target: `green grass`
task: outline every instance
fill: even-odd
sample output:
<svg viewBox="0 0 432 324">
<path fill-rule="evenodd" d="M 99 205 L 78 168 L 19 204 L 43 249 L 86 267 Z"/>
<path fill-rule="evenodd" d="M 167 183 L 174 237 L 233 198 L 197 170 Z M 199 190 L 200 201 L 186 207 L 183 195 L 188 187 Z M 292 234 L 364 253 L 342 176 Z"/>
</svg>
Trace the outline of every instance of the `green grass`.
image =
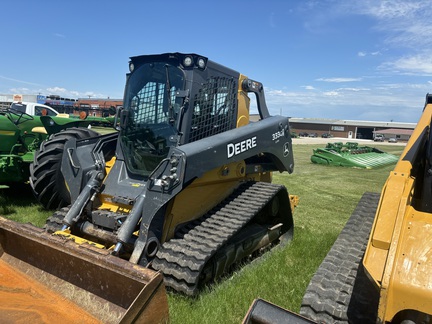
<svg viewBox="0 0 432 324">
<path fill-rule="evenodd" d="M 37 226 L 42 227 L 45 223 L 46 219 L 52 214 L 52 211 L 48 211 L 42 208 L 41 206 L 33 196 L 29 185 L 23 184 L 13 184 L 10 188 L 4 189 L 0 189 L 0 215 L 12 220 L 23 223 L 31 223 Z"/>
<path fill-rule="evenodd" d="M 309 160 L 313 150 L 317 145 L 294 145 L 295 169 L 293 174 L 274 174 L 274 182 L 284 184 L 291 194 L 299 195 L 300 200 L 294 214 L 295 228 L 293 241 L 288 245 L 274 249 L 248 264 L 204 291 L 195 299 L 171 293 L 168 293 L 171 323 L 240 323 L 254 298 L 260 297 L 293 311 L 298 312 L 303 295 L 310 279 L 340 232 L 363 193 L 367 191 L 380 192 L 388 176 L 394 165 L 372 170 L 328 166 L 312 164 Z M 20 185 L 18 189 L 5 189 L 0 192 L 0 214 L 8 218 L 22 222 L 31 222 L 38 226 L 42 226 L 45 220 L 51 213 L 40 208 L 28 189 Z M 399 155 L 402 151 L 402 146 L 376 145 L 384 151 Z"/>
</svg>

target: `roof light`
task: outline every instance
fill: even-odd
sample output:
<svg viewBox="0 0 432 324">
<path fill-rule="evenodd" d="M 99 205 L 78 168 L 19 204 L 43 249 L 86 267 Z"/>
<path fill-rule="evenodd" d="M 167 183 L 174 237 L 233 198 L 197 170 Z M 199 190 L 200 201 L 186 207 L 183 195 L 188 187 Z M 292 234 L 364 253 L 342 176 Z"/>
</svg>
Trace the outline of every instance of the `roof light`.
<svg viewBox="0 0 432 324">
<path fill-rule="evenodd" d="M 132 62 L 129 64 L 129 68 L 130 72 L 133 72 L 134 70 L 134 65 Z"/>
<path fill-rule="evenodd" d="M 200 57 L 198 60 L 198 66 L 200 69 L 204 69 L 205 67 L 205 61 L 204 59 Z"/>
<path fill-rule="evenodd" d="M 191 56 L 186 56 L 183 61 L 184 66 L 187 67 L 191 66 L 193 62 L 193 60 Z"/>
</svg>

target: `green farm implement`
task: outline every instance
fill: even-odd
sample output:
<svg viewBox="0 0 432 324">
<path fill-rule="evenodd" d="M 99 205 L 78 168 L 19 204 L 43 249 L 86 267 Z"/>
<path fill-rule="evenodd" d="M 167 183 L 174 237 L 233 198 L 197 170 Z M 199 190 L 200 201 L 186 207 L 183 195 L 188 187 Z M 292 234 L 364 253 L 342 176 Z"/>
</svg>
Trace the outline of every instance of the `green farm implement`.
<svg viewBox="0 0 432 324">
<path fill-rule="evenodd" d="M 69 133 L 73 133 L 77 139 L 98 136 L 98 133 L 87 128 L 93 120 L 74 118 L 66 118 L 67 116 L 34 116 L 18 110 L 12 109 L 4 109 L 0 111 L 0 188 L 6 188 L 12 183 L 26 182 L 29 178 L 29 167 L 34 158 L 34 152 L 39 149 L 41 143 L 51 135 L 62 131 L 67 128 Z M 101 119 L 100 123 L 108 123 L 111 121 L 106 119 Z"/>
<path fill-rule="evenodd" d="M 311 157 L 311 162 L 319 164 L 332 165 L 350 167 L 364 168 L 369 169 L 391 164 L 395 163 L 399 160 L 397 156 L 384 152 L 376 148 L 367 146 L 359 146 L 358 143 L 350 142 L 344 144 L 340 141 L 335 143 L 328 143 L 326 147 L 313 150 L 313 154 Z"/>
</svg>

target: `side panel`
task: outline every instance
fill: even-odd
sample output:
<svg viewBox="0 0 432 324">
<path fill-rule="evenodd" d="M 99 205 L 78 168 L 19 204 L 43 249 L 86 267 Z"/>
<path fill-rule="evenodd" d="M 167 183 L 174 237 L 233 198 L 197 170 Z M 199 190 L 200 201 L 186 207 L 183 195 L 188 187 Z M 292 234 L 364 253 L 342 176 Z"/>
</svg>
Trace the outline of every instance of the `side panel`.
<svg viewBox="0 0 432 324">
<path fill-rule="evenodd" d="M 105 155 L 112 155 L 112 151 L 117 142 L 117 133 L 109 134 L 82 140 L 70 139 L 65 143 L 62 156 L 61 171 L 63 175 L 69 192 L 71 196 L 71 201 L 74 202 L 89 179 L 92 171 L 97 170 L 106 171 Z"/>
<path fill-rule="evenodd" d="M 6 154 L 10 154 L 11 148 L 12 150 L 13 145 L 17 144 L 19 135 L 19 131 L 18 127 L 11 122 L 6 116 L 2 115 L 0 115 L 0 123 L 1 127 L 0 134 L 0 153 Z"/>
<path fill-rule="evenodd" d="M 184 182 L 188 182 L 193 179 L 202 176 L 203 173 L 222 165 L 247 159 L 253 157 L 257 157 L 257 162 L 267 166 L 269 171 L 284 171 L 293 172 L 294 162 L 292 151 L 292 141 L 290 136 L 288 118 L 280 116 L 273 116 L 257 122 L 249 124 L 243 127 L 222 133 L 190 144 L 186 144 L 176 149 L 183 152 L 187 159 L 187 165 L 184 176 Z"/>
</svg>

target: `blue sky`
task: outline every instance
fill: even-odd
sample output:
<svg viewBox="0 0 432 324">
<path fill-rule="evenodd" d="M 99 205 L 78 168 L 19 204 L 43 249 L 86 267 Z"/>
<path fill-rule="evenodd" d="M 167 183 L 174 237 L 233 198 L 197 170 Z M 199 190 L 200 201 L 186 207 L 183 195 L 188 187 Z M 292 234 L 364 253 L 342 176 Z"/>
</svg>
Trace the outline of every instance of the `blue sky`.
<svg viewBox="0 0 432 324">
<path fill-rule="evenodd" d="M 1 55 L 0 60 L 0 94 L 55 94 L 66 97 L 122 98 L 129 56 L 170 52 L 191 52 L 200 54 L 263 83 L 265 87 L 267 103 L 271 113 L 294 117 L 409 122 L 417 122 L 422 110 L 426 93 L 432 92 L 432 28 L 430 22 L 432 7 L 429 0 L 350 0 L 244 1 L 240 0 L 200 1 L 108 1 L 32 1 L 2 1 L 2 18 L 0 24 Z"/>
</svg>

